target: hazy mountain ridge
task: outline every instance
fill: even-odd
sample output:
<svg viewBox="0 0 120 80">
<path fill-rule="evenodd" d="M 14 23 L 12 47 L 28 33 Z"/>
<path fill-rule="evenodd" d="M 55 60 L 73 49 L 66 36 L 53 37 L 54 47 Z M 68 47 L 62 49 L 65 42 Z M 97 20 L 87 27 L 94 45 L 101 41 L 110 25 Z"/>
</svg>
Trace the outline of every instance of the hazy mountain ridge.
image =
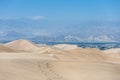
<svg viewBox="0 0 120 80">
<path fill-rule="evenodd" d="M 36 36 L 30 37 L 26 35 L 17 33 L 18 32 L 11 33 L 11 32 L 3 36 L 0 36 L 1 40 L 2 41 L 9 40 L 7 41 L 11 40 L 23 38 L 25 39 L 29 39 L 33 41 L 48 42 L 119 42 L 119 40 L 120 40 L 118 36 L 117 38 L 115 34 L 115 36 L 113 35 L 109 35 L 111 36 L 107 35 L 100 35 L 96 36 L 92 35 L 87 37 L 89 38 L 84 38 L 79 36 L 79 35 L 74 36 L 70 35 L 66 35 L 52 36 Z"/>
<path fill-rule="evenodd" d="M 0 41 L 19 39 L 23 38 L 28 39 L 35 41 L 35 40 L 43 42 L 76 42 L 119 42 L 120 40 L 120 36 L 119 38 L 120 33 L 120 31 L 119 33 L 120 27 L 119 29 L 120 23 L 118 22 L 85 22 L 79 22 L 75 24 L 66 23 L 66 24 L 64 23 L 66 26 L 66 27 L 62 25 L 63 23 L 59 24 L 53 22 L 52 21 L 50 25 L 50 21 L 44 20 L 37 21 L 27 20 L 0 20 L 0 29 L 1 27 L 0 34 Z M 34 31 L 32 28 L 34 25 Z M 45 21 L 46 23 L 48 25 L 45 25 Z M 45 28 L 48 27 L 50 28 Z M 7 28 L 7 32 L 6 30 Z"/>
</svg>

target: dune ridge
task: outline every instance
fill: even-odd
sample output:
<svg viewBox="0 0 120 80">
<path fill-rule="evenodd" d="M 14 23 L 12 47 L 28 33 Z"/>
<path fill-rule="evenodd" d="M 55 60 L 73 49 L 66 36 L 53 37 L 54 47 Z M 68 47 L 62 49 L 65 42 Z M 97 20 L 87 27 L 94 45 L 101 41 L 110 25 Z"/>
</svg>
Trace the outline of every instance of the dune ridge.
<svg viewBox="0 0 120 80">
<path fill-rule="evenodd" d="M 107 59 L 112 56 L 113 57 L 117 58 L 118 60 L 119 58 L 119 49 L 120 51 L 119 47 L 118 49 L 112 49 L 104 50 L 102 51 L 96 48 L 81 48 L 75 45 L 63 44 L 59 44 L 51 46 L 39 44 L 38 46 L 38 44 L 34 44 L 34 43 L 28 40 L 22 39 L 18 40 L 17 40 L 9 42 L 5 44 L 2 44 L 0 47 L 0 51 L 3 52 L 12 52 L 16 53 L 14 52 L 18 51 L 22 53 L 26 53 L 25 52 L 30 54 L 30 53 L 34 54 L 38 53 L 39 54 L 47 55 L 53 57 L 54 57 L 60 60 L 81 60 L 85 61 L 83 60 L 87 61 L 85 60 L 90 61 L 88 60 L 93 61 L 103 61 Z"/>
<path fill-rule="evenodd" d="M 17 50 L 28 51 L 33 51 L 39 49 L 37 46 L 38 45 L 36 45 L 32 42 L 28 40 L 20 39 L 21 40 L 17 40 L 4 44 L 7 46 Z"/>
<path fill-rule="evenodd" d="M 59 49 L 65 50 L 69 50 L 78 48 L 78 46 L 76 45 L 62 44 L 56 44 L 58 45 L 53 45 L 53 47 L 55 47 Z"/>
</svg>

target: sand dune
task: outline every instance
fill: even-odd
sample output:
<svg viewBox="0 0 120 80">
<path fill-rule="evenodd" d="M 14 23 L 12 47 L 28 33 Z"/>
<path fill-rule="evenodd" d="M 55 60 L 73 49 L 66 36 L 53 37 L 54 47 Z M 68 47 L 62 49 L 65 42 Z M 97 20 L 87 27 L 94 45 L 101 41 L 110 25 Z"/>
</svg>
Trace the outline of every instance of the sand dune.
<svg viewBox="0 0 120 80">
<path fill-rule="evenodd" d="M 30 41 L 22 39 L 18 40 L 16 40 L 8 43 L 6 44 L 5 45 L 14 49 L 18 50 L 27 51 L 32 51 L 40 49 L 36 46 L 38 45 L 36 45 Z"/>
<path fill-rule="evenodd" d="M 11 48 L 1 44 L 0 47 L 0 52 L 17 52 L 17 50 Z"/>
<path fill-rule="evenodd" d="M 96 61 L 102 61 L 106 58 L 105 57 L 102 53 L 101 55 L 101 51 L 98 49 L 94 49 L 90 48 L 92 49 L 88 48 L 83 49 L 85 48 L 80 48 L 76 49 L 68 50 L 68 55 L 71 54 L 71 56 L 75 58 L 75 61 L 77 59 L 78 60 L 82 60 L 93 61 L 91 60 Z"/>
<path fill-rule="evenodd" d="M 52 46 L 44 45 L 37 45 L 31 42 L 31 41 L 20 39 L 22 40 L 16 40 L 5 44 L 1 44 L 0 47 L 0 80 L 120 80 L 120 59 L 119 55 L 120 49 L 113 49 L 101 51 L 101 50 L 94 48 L 80 48 L 75 45 L 73 45 L 61 44 Z"/>
<path fill-rule="evenodd" d="M 69 50 L 78 48 L 78 46 L 76 45 L 62 44 L 57 44 L 59 45 L 54 45 L 54 47 L 64 50 Z"/>
<path fill-rule="evenodd" d="M 106 56 L 108 62 L 109 61 L 116 63 L 120 63 L 120 49 L 118 48 L 113 49 L 103 50 L 102 53 L 103 54 Z"/>
<path fill-rule="evenodd" d="M 112 49 L 104 50 L 105 53 L 120 53 L 120 48 L 116 48 Z"/>
<path fill-rule="evenodd" d="M 119 58 L 120 60 L 120 48 L 114 48 L 116 49 L 112 49 L 104 50 L 103 53 L 104 54 L 110 57 L 117 58 Z"/>
</svg>

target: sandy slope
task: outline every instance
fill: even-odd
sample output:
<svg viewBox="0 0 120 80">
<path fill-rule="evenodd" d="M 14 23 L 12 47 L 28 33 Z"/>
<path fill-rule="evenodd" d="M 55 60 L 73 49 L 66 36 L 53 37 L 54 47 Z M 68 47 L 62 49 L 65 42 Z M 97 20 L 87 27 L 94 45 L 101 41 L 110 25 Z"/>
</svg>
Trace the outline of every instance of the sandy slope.
<svg viewBox="0 0 120 80">
<path fill-rule="evenodd" d="M 11 48 L 4 45 L 0 44 L 0 52 L 17 52 L 17 50 Z"/>
<path fill-rule="evenodd" d="M 40 49 L 36 46 L 38 45 L 36 45 L 30 41 L 22 39 L 18 40 L 17 40 L 7 43 L 8 44 L 4 44 L 9 47 L 17 50 L 26 51 L 34 51 Z"/>
<path fill-rule="evenodd" d="M 0 60 L 0 80 L 120 80 L 120 75 L 119 77 L 120 71 L 119 65 L 120 67 L 120 65 L 116 64 L 100 63 L 78 62 L 72 62 L 50 61 L 31 60 L 27 60 L 21 59 L 23 60 Z"/>
<path fill-rule="evenodd" d="M 114 48 L 112 49 L 104 50 L 103 49 L 102 54 L 104 54 L 105 57 L 106 55 L 107 61 L 111 62 L 109 61 L 116 63 L 120 63 L 120 48 Z"/>
<path fill-rule="evenodd" d="M 55 47 L 59 49 L 65 50 L 69 50 L 78 48 L 78 46 L 76 45 L 62 44 L 58 44 L 56 45 L 52 45 Z"/>
<path fill-rule="evenodd" d="M 64 80 L 120 80 L 120 75 L 119 77 L 120 71 L 119 65 L 120 67 L 120 65 L 111 64 L 103 63 L 98 63 L 100 62 L 95 63 L 91 63 L 87 62 L 89 63 L 85 62 L 87 63 L 83 62 L 56 62 L 52 64 L 53 68 L 53 70 L 54 68 L 56 72 L 60 74 L 58 75 L 61 75 Z"/>
<path fill-rule="evenodd" d="M 73 47 L 73 45 L 71 46 L 62 45 L 64 48 L 60 45 L 56 47 L 56 46 L 39 45 L 39 46 L 29 41 L 25 40 L 18 40 L 5 44 L 0 45 L 0 80 L 120 80 L 120 57 L 117 57 L 119 53 L 119 52 L 116 51 L 114 54 L 114 50 L 110 51 L 112 50 L 101 51 L 98 49 L 94 49 L 88 48 L 84 49 L 84 48 Z"/>
</svg>

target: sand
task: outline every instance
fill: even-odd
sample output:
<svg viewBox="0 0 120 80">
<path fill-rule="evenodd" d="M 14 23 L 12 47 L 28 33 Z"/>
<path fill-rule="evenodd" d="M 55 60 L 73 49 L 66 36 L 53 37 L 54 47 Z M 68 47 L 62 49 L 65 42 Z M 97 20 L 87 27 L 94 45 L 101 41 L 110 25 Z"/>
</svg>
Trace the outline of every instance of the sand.
<svg viewBox="0 0 120 80">
<path fill-rule="evenodd" d="M 13 52 L 17 52 L 17 50 L 11 48 L 4 45 L 0 44 L 0 52 L 9 52 L 7 53 Z"/>
<path fill-rule="evenodd" d="M 14 49 L 24 51 L 32 51 L 40 49 L 36 46 L 38 45 L 36 45 L 30 41 L 22 39 L 18 40 L 17 40 L 4 44 L 7 46 Z"/>
<path fill-rule="evenodd" d="M 69 50 L 78 48 L 78 46 L 76 45 L 62 44 L 58 44 L 56 45 L 52 45 L 55 47 L 59 49 L 65 50 Z"/>
<path fill-rule="evenodd" d="M 22 40 L 17 40 L 10 42 L 6 44 L 1 44 L 0 47 L 0 80 L 120 80 L 120 57 L 117 57 L 119 53 L 120 52 L 115 51 L 114 53 L 114 49 L 110 50 L 101 51 L 101 50 L 93 48 L 82 48 L 76 47 L 72 45 L 62 45 L 64 48 L 63 47 L 61 48 L 61 44 L 60 43 L 59 47 L 54 46 L 42 45 L 39 46 L 30 41 L 21 39 Z"/>
</svg>

